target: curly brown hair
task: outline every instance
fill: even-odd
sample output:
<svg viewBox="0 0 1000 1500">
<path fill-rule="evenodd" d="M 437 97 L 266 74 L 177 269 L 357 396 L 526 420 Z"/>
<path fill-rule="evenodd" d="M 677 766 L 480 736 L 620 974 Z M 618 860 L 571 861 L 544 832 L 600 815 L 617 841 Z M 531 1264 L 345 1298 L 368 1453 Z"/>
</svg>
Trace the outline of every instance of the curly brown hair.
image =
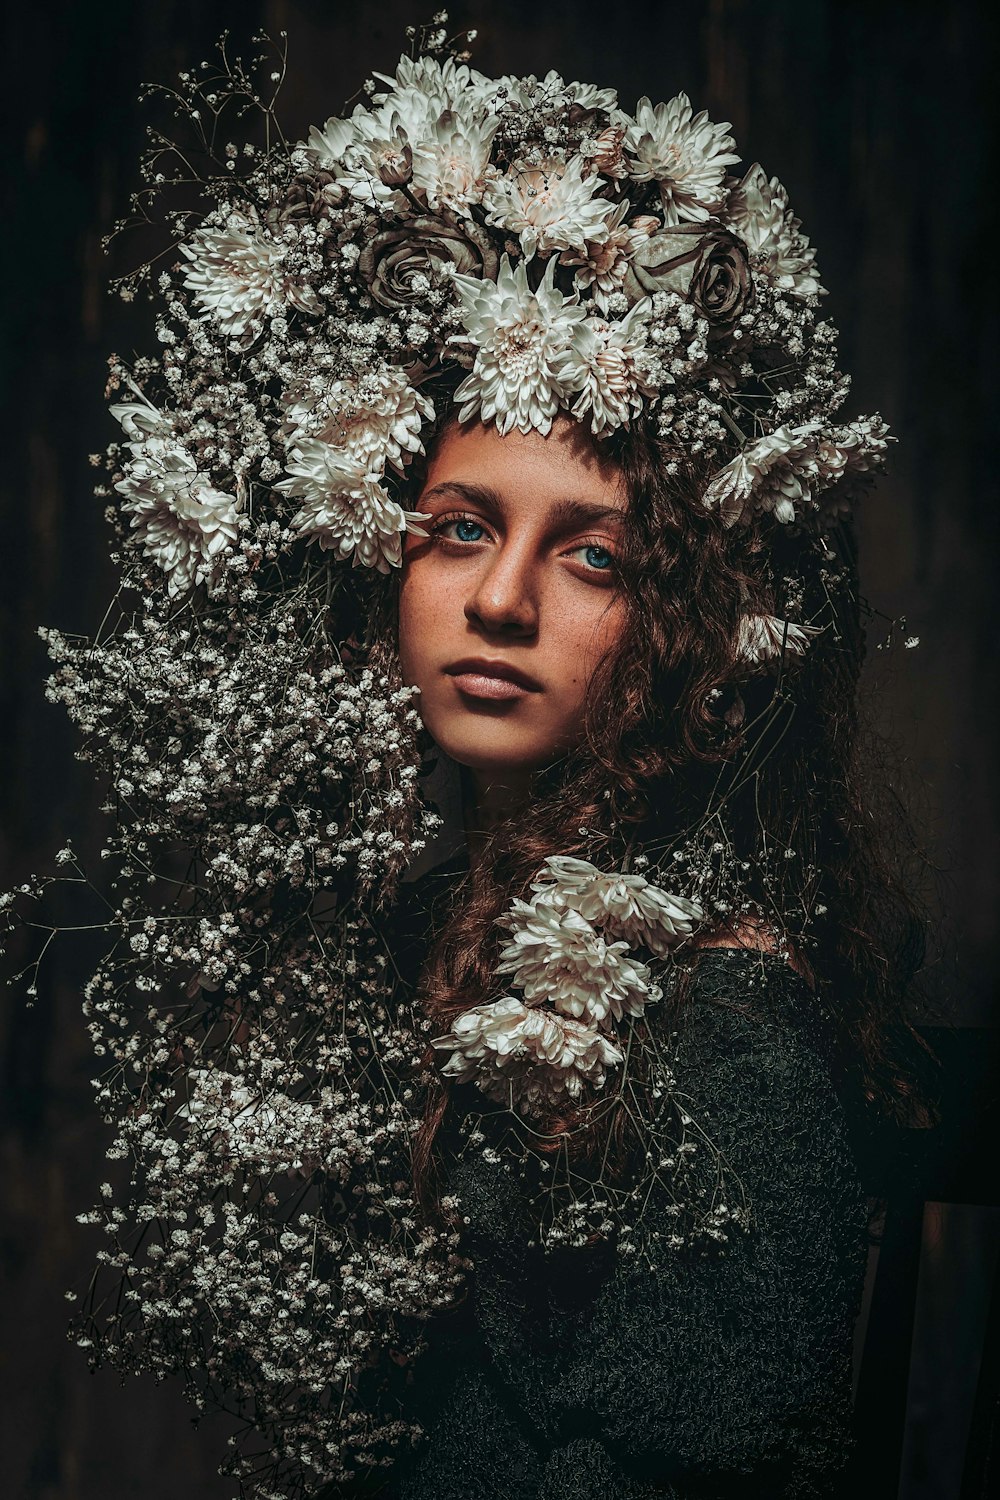
<svg viewBox="0 0 1000 1500">
<path fill-rule="evenodd" d="M 762 517 L 743 527 L 724 528 L 700 500 L 707 478 L 691 455 L 671 449 L 640 420 L 593 443 L 620 467 L 629 501 L 617 565 L 626 626 L 592 674 L 580 744 L 537 775 L 530 820 L 514 817 L 495 829 L 475 867 L 461 875 L 434 930 L 415 994 L 422 1009 L 445 1032 L 460 1012 L 494 997 L 501 935 L 496 920 L 516 896 L 526 898 L 544 860 L 553 853 L 594 859 L 605 868 L 625 867 L 635 851 L 672 850 L 700 829 L 721 838 L 758 928 L 789 945 L 835 1024 L 834 1070 L 863 1167 L 876 1176 L 887 1122 L 928 1126 L 935 1111 L 921 1081 L 921 1055 L 937 1060 L 908 1018 L 908 992 L 923 955 L 925 925 L 898 855 L 913 842 L 904 810 L 893 798 L 860 717 L 858 682 L 866 643 L 853 537 L 846 519 L 833 521 L 822 539 Z M 614 1179 L 623 1177 L 643 1145 L 624 1108 L 604 1099 L 557 1111 L 539 1128 L 536 1148 L 591 1159 L 598 1151 Z M 749 676 L 738 650 L 740 620 L 747 612 L 798 618 L 823 627 L 794 672 Z M 440 1185 L 435 1143 L 456 1087 L 436 1070 L 434 1049 L 424 1059 L 433 1076 L 412 1153 L 418 1200 L 428 1214 L 437 1210 Z M 380 581 L 369 619 L 369 642 L 382 670 L 398 673 L 397 572 Z M 415 508 L 436 443 L 459 420 L 445 395 L 422 458 L 408 472 L 406 503 Z M 690 989 L 682 970 L 668 1003 L 679 1009 Z"/>
</svg>

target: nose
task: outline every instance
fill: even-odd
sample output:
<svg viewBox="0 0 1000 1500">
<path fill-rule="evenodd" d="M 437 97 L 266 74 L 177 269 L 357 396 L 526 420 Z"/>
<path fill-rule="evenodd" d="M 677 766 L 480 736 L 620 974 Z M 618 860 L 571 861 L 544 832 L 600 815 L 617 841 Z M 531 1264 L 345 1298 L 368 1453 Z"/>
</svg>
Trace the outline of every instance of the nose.
<svg viewBox="0 0 1000 1500">
<path fill-rule="evenodd" d="M 533 634 L 538 629 L 538 603 L 534 579 L 527 557 L 511 546 L 500 546 L 485 554 L 482 569 L 476 576 L 465 605 L 466 618 L 486 631 L 520 636 Z"/>
</svg>

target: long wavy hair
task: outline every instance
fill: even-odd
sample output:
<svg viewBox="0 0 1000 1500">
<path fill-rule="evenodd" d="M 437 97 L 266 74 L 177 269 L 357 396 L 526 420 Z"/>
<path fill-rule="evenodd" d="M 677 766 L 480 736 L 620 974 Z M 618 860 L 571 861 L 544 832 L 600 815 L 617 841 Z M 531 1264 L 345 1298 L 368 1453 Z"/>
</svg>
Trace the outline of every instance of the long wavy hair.
<svg viewBox="0 0 1000 1500">
<path fill-rule="evenodd" d="M 669 851 L 700 832 L 725 847 L 746 899 L 768 932 L 790 942 L 834 1022 L 834 1072 L 873 1204 L 871 1227 L 882 1205 L 876 1188 L 888 1123 L 934 1124 L 935 1108 L 922 1080 L 935 1056 L 907 1017 L 909 989 L 923 958 L 925 921 L 911 891 L 904 854 L 916 847 L 904 808 L 892 797 L 873 736 L 860 722 L 858 689 L 865 639 L 852 532 L 844 520 L 832 527 L 825 567 L 813 555 L 803 567 L 803 539 L 766 520 L 727 530 L 699 502 L 707 477 L 691 456 L 664 443 L 640 419 L 593 444 L 620 469 L 629 504 L 616 566 L 625 609 L 625 626 L 591 676 L 579 744 L 536 776 L 530 819 L 515 817 L 495 828 L 476 865 L 456 879 L 435 918 L 414 994 L 441 1033 L 459 1013 L 498 994 L 494 972 L 503 938 L 496 921 L 517 895 L 525 899 L 547 855 L 576 855 L 615 869 L 637 851 Z M 604 1098 L 553 1111 L 536 1133 L 537 1151 L 566 1151 L 572 1161 L 599 1157 L 611 1177 L 624 1178 L 644 1144 L 626 1109 Z M 794 671 L 749 676 L 738 649 L 740 620 L 746 613 L 797 617 L 823 626 Z M 428 1047 L 425 1063 L 433 1075 L 412 1153 L 418 1200 L 426 1213 L 438 1212 L 441 1183 L 436 1143 L 459 1086 L 439 1074 L 440 1054 Z M 380 668 L 398 677 L 398 578 L 398 571 L 378 582 L 369 617 L 368 645 Z M 436 444 L 458 421 L 445 392 L 422 459 L 409 470 L 406 503 L 415 508 Z M 662 1003 L 681 1008 L 690 988 L 682 976 Z"/>
</svg>

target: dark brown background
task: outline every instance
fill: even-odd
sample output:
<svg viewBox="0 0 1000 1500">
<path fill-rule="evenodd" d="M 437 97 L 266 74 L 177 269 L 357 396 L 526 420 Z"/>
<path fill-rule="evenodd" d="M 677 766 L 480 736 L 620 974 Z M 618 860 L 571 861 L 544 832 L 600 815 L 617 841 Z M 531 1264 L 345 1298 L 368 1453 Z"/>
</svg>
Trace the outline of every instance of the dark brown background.
<svg viewBox="0 0 1000 1500">
<path fill-rule="evenodd" d="M 617 86 L 623 107 L 684 91 L 715 120 L 730 120 L 742 156 L 781 178 L 814 245 L 854 389 L 849 414 L 880 410 L 899 439 L 886 477 L 861 514 L 864 588 L 886 615 L 904 615 L 921 646 L 892 658 L 874 651 L 870 676 L 878 718 L 896 740 L 936 877 L 927 886 L 940 916 L 930 994 L 964 1024 L 995 1025 L 997 792 L 994 771 L 995 552 L 996 116 L 988 95 L 996 70 L 982 8 L 966 0 L 945 4 L 763 0 L 567 0 L 494 5 L 474 0 L 449 6 L 449 30 L 478 26 L 472 62 L 487 74 L 560 71 L 564 77 Z M 107 354 L 153 348 L 150 311 L 108 298 L 100 241 L 138 183 L 136 162 L 148 113 L 135 103 L 139 86 L 200 62 L 227 25 L 239 50 L 257 27 L 289 30 L 290 70 L 282 117 L 292 137 L 338 112 L 373 68 L 392 73 L 408 22 L 428 20 L 434 7 L 313 0 L 51 0 L 10 10 L 3 95 L 12 112 L 2 141 L 9 195 L 0 227 L 5 445 L 2 479 L 0 885 L 47 866 L 68 833 L 83 851 L 96 851 L 102 833 L 87 769 L 75 763 L 65 716 L 42 698 L 46 661 L 36 625 L 88 632 L 97 626 L 112 590 L 105 535 L 87 456 L 114 436 L 102 394 Z M 85 954 L 68 949 L 48 965 L 34 1009 L 8 994 L 2 1015 L 3 1349 L 4 1491 L 22 1500 L 160 1500 L 194 1492 L 204 1500 L 231 1493 L 213 1473 L 225 1436 L 210 1424 L 193 1433 L 184 1401 L 172 1386 L 87 1373 L 84 1355 L 63 1341 L 65 1288 L 82 1285 L 100 1237 L 73 1220 L 93 1200 L 109 1135 L 92 1108 L 90 1045 L 78 1004 Z M 980 1210 L 928 1212 L 904 1495 L 939 1500 L 957 1493 L 955 1475 L 978 1354 L 982 1289 L 996 1259 L 1000 1224 Z"/>
</svg>

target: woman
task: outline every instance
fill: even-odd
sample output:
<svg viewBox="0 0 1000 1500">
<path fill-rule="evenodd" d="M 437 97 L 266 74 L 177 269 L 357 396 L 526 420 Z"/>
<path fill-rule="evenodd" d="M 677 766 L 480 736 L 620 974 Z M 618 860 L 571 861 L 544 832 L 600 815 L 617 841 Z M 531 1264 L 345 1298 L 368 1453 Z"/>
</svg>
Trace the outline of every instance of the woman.
<svg viewBox="0 0 1000 1500">
<path fill-rule="evenodd" d="M 389 1462 L 389 1497 L 828 1495 L 849 1450 L 851 1343 L 864 1278 L 868 1123 L 909 1110 L 911 1087 L 895 1056 L 910 961 L 910 908 L 885 869 L 858 760 L 856 687 L 863 642 L 848 513 L 888 448 L 880 417 L 834 420 L 848 392 L 810 246 L 779 182 L 755 163 L 734 177 L 734 140 L 684 96 L 622 110 L 614 90 L 558 77 L 485 77 L 437 18 L 355 109 L 290 144 L 272 112 L 284 65 L 258 83 L 227 56 L 163 91 L 197 149 L 156 137 L 145 190 L 178 252 L 123 279 L 127 299 L 150 271 L 160 292 L 156 356 L 110 363 L 121 437 L 106 453 L 121 614 L 91 643 L 48 632 L 52 698 L 65 704 L 111 789 L 109 951 L 84 992 L 116 1159 L 132 1158 L 133 1183 L 121 1204 L 109 1182 L 85 1221 L 108 1231 L 118 1295 L 93 1282 L 77 1328 L 92 1361 L 187 1375 L 200 1403 L 247 1415 L 226 1470 L 258 1494 L 344 1493 Z M 262 111 L 264 146 L 228 137 L 249 108 Z M 456 819 L 432 833 L 450 787 Z M 187 214 L 177 194 L 203 162 Z M 87 884 L 68 845 L 65 881 Z"/>
<path fill-rule="evenodd" d="M 439 1031 L 497 992 L 498 920 L 551 854 L 581 856 L 616 870 L 670 847 L 701 821 L 724 860 L 730 896 L 683 946 L 673 989 L 636 1029 L 648 1045 L 679 1036 L 673 1072 L 706 1143 L 706 1174 L 722 1159 L 752 1206 L 754 1231 L 712 1255 L 674 1244 L 679 1208 L 656 1186 L 644 1208 L 653 1247 L 638 1265 L 609 1257 L 602 1237 L 542 1253 L 528 1195 L 502 1150 L 515 1110 L 495 1109 L 480 1129 L 498 1153 L 457 1151 L 463 1117 L 484 1107 L 476 1082 L 439 1078 L 414 1153 L 425 1205 L 456 1191 L 476 1272 L 472 1297 L 431 1331 L 431 1351 L 412 1369 L 407 1397 L 428 1435 L 383 1491 L 395 1498 L 475 1496 L 830 1495 L 849 1457 L 853 1342 L 868 1257 L 867 1216 L 854 1116 L 863 1093 L 902 1106 L 908 1089 L 885 1058 L 899 1003 L 899 955 L 890 952 L 893 902 L 860 817 L 854 739 L 860 636 L 849 606 L 798 665 L 793 685 L 747 671 L 738 654 L 741 618 L 774 615 L 777 602 L 753 532 L 722 536 L 639 427 L 602 444 L 565 416 L 543 437 L 466 421 L 446 408 L 412 492 L 428 536 L 407 538 L 398 589 L 390 582 L 403 680 L 416 686 L 435 761 L 457 768 L 463 826 L 446 834 L 400 902 L 396 955 Z M 609 1143 L 623 1184 L 648 1146 L 650 1094 L 606 1083 L 598 1109 L 554 1107 L 530 1130 L 537 1160 L 567 1149 L 580 1185 L 597 1159 L 608 1173 Z"/>
</svg>

